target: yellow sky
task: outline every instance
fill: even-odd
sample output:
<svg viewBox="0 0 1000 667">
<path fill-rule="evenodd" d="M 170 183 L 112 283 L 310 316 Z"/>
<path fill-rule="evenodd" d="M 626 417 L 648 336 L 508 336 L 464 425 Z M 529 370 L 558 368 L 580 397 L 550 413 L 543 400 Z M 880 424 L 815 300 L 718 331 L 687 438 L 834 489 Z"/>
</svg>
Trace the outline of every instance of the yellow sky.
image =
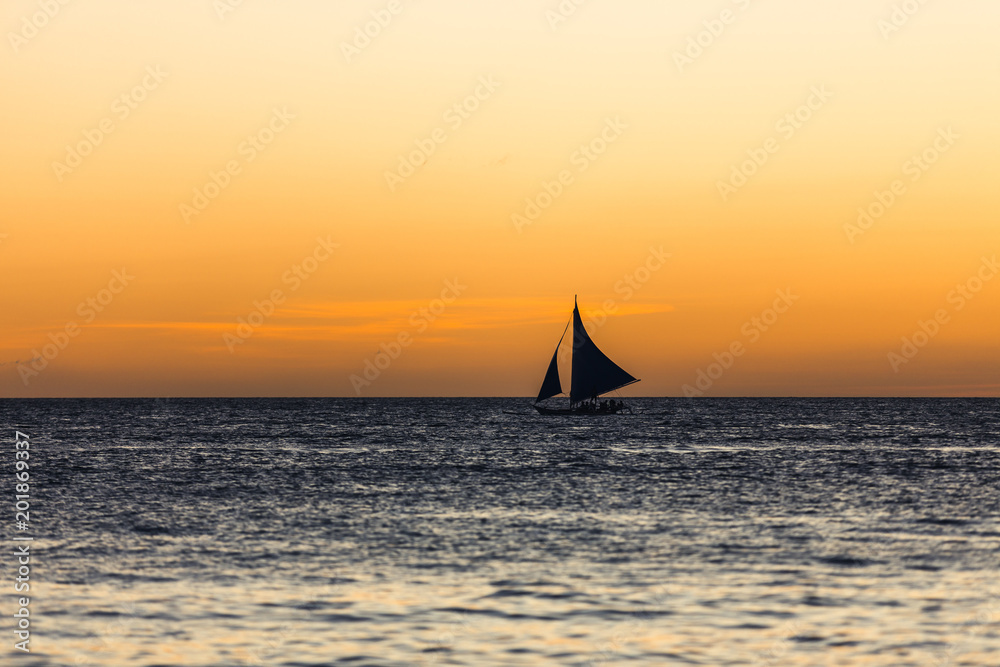
<svg viewBox="0 0 1000 667">
<path fill-rule="evenodd" d="M 533 395 L 578 293 L 583 317 L 598 320 L 606 302 L 614 312 L 593 331 L 598 345 L 642 382 L 626 390 L 632 395 L 997 395 L 1000 391 L 1000 278 L 996 155 L 1000 152 L 1000 54 L 996 46 L 1000 7 L 994 1 L 926 2 L 752 0 L 684 1 L 383 0 L 372 2 L 181 0 L 176 2 L 11 0 L 0 11 L 1 45 L 0 274 L 0 396 L 256 396 Z"/>
</svg>

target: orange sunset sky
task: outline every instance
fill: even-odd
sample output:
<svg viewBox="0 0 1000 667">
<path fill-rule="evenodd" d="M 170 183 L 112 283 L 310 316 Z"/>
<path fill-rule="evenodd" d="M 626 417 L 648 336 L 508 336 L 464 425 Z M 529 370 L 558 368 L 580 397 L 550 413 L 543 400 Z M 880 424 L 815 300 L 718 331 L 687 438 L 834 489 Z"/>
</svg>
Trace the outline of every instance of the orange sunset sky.
<svg viewBox="0 0 1000 667">
<path fill-rule="evenodd" d="M 1000 152 L 1000 4 L 992 0 L 890 2 L 878 0 L 576 0 L 383 0 L 356 2 L 249 0 L 10 0 L 0 9 L 3 142 L 0 223 L 0 397 L 116 396 L 287 396 L 534 395 L 577 296 L 599 346 L 641 381 L 623 394 L 681 397 L 686 385 L 707 396 L 1000 395 L 1000 214 L 997 157 Z"/>
</svg>

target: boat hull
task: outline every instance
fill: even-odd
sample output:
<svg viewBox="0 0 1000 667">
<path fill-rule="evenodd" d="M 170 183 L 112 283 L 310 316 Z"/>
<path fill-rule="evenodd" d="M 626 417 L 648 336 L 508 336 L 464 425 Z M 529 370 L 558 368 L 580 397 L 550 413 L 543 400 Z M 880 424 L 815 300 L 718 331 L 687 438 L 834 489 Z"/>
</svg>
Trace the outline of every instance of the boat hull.
<svg viewBox="0 0 1000 667">
<path fill-rule="evenodd" d="M 567 415 L 602 416 L 621 414 L 632 414 L 631 408 L 625 406 L 600 410 L 587 405 L 574 408 L 551 408 L 535 404 L 534 407 L 541 415 Z"/>
</svg>

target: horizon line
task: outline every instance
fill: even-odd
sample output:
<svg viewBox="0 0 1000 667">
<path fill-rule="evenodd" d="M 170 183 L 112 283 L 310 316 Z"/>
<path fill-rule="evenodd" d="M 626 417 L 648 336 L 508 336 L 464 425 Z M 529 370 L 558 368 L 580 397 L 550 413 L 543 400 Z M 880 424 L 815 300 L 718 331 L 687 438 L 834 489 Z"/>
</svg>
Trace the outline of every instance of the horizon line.
<svg viewBox="0 0 1000 667">
<path fill-rule="evenodd" d="M 438 396 L 403 395 L 397 396 L 323 396 L 313 395 L 257 396 L 219 396 L 63 396 L 37 397 L 0 397 L 0 401 L 69 400 L 249 400 L 270 399 L 355 400 L 446 399 L 504 399 L 534 401 L 533 396 L 488 396 L 484 395 Z M 692 396 L 638 396 L 616 397 L 616 400 L 723 400 L 727 399 L 810 400 L 827 400 L 836 399 L 847 400 L 870 399 L 937 399 L 944 400 L 967 399 L 994 400 L 1000 399 L 1000 394 L 993 396 L 949 395 L 834 395 L 830 396 L 758 395 Z"/>
</svg>

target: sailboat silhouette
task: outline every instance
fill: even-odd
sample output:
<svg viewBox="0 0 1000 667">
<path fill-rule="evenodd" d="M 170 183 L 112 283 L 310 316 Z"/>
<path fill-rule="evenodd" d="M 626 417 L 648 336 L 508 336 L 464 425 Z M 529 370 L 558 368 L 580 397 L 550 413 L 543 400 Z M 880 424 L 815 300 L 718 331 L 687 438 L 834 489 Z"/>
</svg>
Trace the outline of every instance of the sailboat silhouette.
<svg viewBox="0 0 1000 667">
<path fill-rule="evenodd" d="M 534 406 L 539 413 L 547 415 L 586 414 L 613 414 L 631 410 L 622 401 L 598 402 L 598 398 L 604 394 L 640 381 L 617 365 L 597 347 L 584 327 L 575 296 L 572 321 L 573 327 L 573 337 L 571 369 L 570 408 L 555 408 L 543 406 L 542 402 L 563 393 L 558 368 L 558 352 L 570 324 L 565 328 L 550 362 Z"/>
</svg>

